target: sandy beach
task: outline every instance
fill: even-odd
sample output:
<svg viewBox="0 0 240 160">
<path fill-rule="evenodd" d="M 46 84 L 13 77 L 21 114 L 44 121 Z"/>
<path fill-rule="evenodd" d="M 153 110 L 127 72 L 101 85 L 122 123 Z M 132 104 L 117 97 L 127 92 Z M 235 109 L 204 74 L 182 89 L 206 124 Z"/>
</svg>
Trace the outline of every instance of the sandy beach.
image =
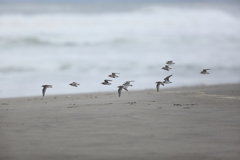
<svg viewBox="0 0 240 160">
<path fill-rule="evenodd" d="M 147 160 L 171 159 L 190 160 L 220 159 L 225 160 L 240 160 L 240 84 L 227 84 L 225 85 L 202 86 L 175 88 L 167 89 L 167 87 L 161 87 L 159 93 L 154 89 L 135 91 L 123 91 L 119 99 L 117 92 L 80 94 L 68 95 L 45 96 L 17 98 L 8 98 L 0 99 L 0 160 L 37 160 L 50 159 L 63 160 L 70 159 L 93 160 L 122 160 L 126 159 Z"/>
</svg>

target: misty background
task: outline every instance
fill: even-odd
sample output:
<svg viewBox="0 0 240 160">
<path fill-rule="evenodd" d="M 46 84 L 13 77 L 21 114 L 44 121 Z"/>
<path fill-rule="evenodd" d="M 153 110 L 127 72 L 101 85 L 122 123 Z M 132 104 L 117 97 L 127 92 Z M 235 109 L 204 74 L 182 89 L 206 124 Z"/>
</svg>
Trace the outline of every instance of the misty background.
<svg viewBox="0 0 240 160">
<path fill-rule="evenodd" d="M 59 0 L 0 0 L 0 97 L 41 96 L 41 85 L 49 84 L 54 86 L 46 91 L 46 95 L 96 92 L 117 91 L 117 86 L 129 80 L 134 80 L 133 86 L 128 90 L 155 89 L 157 81 L 161 81 L 167 76 L 172 74 L 171 80 L 172 84 L 165 85 L 164 88 L 198 85 L 204 85 L 230 83 L 240 83 L 240 20 L 239 1 L 228 0 L 145 0 Z M 100 83 L 105 79 L 112 79 L 107 76 L 113 72 L 120 73 L 119 78 L 113 79 L 111 86 L 105 86 Z M 172 65 L 170 72 L 161 69 L 168 60 L 173 60 L 176 64 Z M 203 75 L 199 73 L 206 68 L 210 68 L 210 75 Z M 76 88 L 67 85 L 74 81 L 81 84 Z"/>
</svg>

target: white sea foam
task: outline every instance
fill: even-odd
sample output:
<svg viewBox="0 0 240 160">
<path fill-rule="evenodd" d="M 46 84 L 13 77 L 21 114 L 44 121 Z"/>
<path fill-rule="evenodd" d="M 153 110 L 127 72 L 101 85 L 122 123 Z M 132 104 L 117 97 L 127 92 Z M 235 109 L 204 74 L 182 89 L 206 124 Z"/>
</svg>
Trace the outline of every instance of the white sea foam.
<svg viewBox="0 0 240 160">
<path fill-rule="evenodd" d="M 129 12 L 92 14 L 74 13 L 0 14 L 0 76 L 1 80 L 0 87 L 0 97 L 28 96 L 33 95 L 41 95 L 41 85 L 46 84 L 50 84 L 54 87 L 48 90 L 46 94 L 62 94 L 107 91 L 113 91 L 126 80 L 135 80 L 134 85 L 131 89 L 142 89 L 151 88 L 155 89 L 155 82 L 161 80 L 167 76 L 173 74 L 171 78 L 172 84 L 166 85 L 165 87 L 206 84 L 225 83 L 233 83 L 240 82 L 240 65 L 239 61 L 240 57 L 240 22 L 238 18 L 221 10 L 213 9 L 190 9 L 174 7 L 148 7 Z M 121 73 L 119 79 L 114 79 L 111 86 L 104 86 L 100 83 L 112 72 L 117 72 Z M 176 63 L 169 72 L 161 69 L 167 60 L 172 60 Z M 209 75 L 199 75 L 200 71 L 205 68 L 211 68 Z M 68 86 L 73 80 L 82 84 L 77 88 Z"/>
</svg>

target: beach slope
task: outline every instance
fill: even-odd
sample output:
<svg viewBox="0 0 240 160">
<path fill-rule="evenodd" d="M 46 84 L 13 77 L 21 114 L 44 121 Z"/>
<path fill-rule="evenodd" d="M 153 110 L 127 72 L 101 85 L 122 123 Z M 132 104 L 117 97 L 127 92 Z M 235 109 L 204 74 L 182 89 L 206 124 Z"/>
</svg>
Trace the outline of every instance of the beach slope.
<svg viewBox="0 0 240 160">
<path fill-rule="evenodd" d="M 65 95 L 31 97 L 0 99 L 0 160 L 36 160 L 49 159 L 64 160 L 68 159 L 95 160 L 120 160 L 129 159 L 134 160 L 149 159 L 154 160 L 165 159 L 173 159 L 184 160 L 188 159 L 201 160 L 206 159 L 239 160 L 240 156 L 240 84 L 228 84 L 222 85 L 188 87 L 164 89 L 168 87 L 161 87 L 159 92 L 152 90 L 130 91 L 123 91 L 119 98 L 117 92 Z"/>
</svg>

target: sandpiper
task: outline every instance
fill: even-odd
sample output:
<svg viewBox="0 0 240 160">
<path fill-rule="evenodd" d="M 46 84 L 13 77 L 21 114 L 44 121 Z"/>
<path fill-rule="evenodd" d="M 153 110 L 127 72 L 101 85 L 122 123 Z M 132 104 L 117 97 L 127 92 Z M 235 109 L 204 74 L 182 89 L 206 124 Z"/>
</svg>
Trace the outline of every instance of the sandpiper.
<svg viewBox="0 0 240 160">
<path fill-rule="evenodd" d="M 169 78 L 173 75 L 170 75 L 168 76 L 165 78 L 164 77 L 164 82 L 162 83 L 168 84 L 169 83 L 173 83 L 169 81 Z"/>
<path fill-rule="evenodd" d="M 120 77 L 115 74 L 121 74 L 119 73 L 111 73 L 113 74 L 109 75 L 109 77 L 113 78 Z"/>
<path fill-rule="evenodd" d="M 172 62 L 174 61 L 167 61 L 166 63 L 167 65 L 171 65 L 176 64 Z"/>
<path fill-rule="evenodd" d="M 112 84 L 108 81 L 112 81 L 113 80 L 109 80 L 105 79 L 104 82 L 103 82 L 100 84 L 106 85 L 110 85 Z"/>
<path fill-rule="evenodd" d="M 133 82 L 135 81 L 126 81 L 126 82 L 122 84 L 125 86 L 134 86 L 129 83 Z"/>
<path fill-rule="evenodd" d="M 164 83 L 160 81 L 155 82 L 157 83 L 156 88 L 157 88 L 157 92 L 159 92 L 159 87 L 160 85 L 164 86 Z"/>
<path fill-rule="evenodd" d="M 199 73 L 204 74 L 208 74 L 210 73 L 206 71 L 211 69 L 202 69 L 204 70 Z"/>
<path fill-rule="evenodd" d="M 42 90 L 43 98 L 45 94 L 47 88 L 52 88 L 52 85 L 42 85 L 43 89 Z"/>
<path fill-rule="evenodd" d="M 118 86 L 119 90 L 118 88 L 118 94 L 120 98 L 122 90 L 123 89 L 125 90 L 128 91 L 126 86 L 120 85 L 122 86 Z"/>
<path fill-rule="evenodd" d="M 81 85 L 76 82 L 73 82 L 68 85 L 70 85 L 76 87 L 79 85 Z"/>
<path fill-rule="evenodd" d="M 161 68 L 168 71 L 171 69 L 173 68 L 171 68 L 167 65 L 164 65 L 166 66 Z"/>
</svg>

